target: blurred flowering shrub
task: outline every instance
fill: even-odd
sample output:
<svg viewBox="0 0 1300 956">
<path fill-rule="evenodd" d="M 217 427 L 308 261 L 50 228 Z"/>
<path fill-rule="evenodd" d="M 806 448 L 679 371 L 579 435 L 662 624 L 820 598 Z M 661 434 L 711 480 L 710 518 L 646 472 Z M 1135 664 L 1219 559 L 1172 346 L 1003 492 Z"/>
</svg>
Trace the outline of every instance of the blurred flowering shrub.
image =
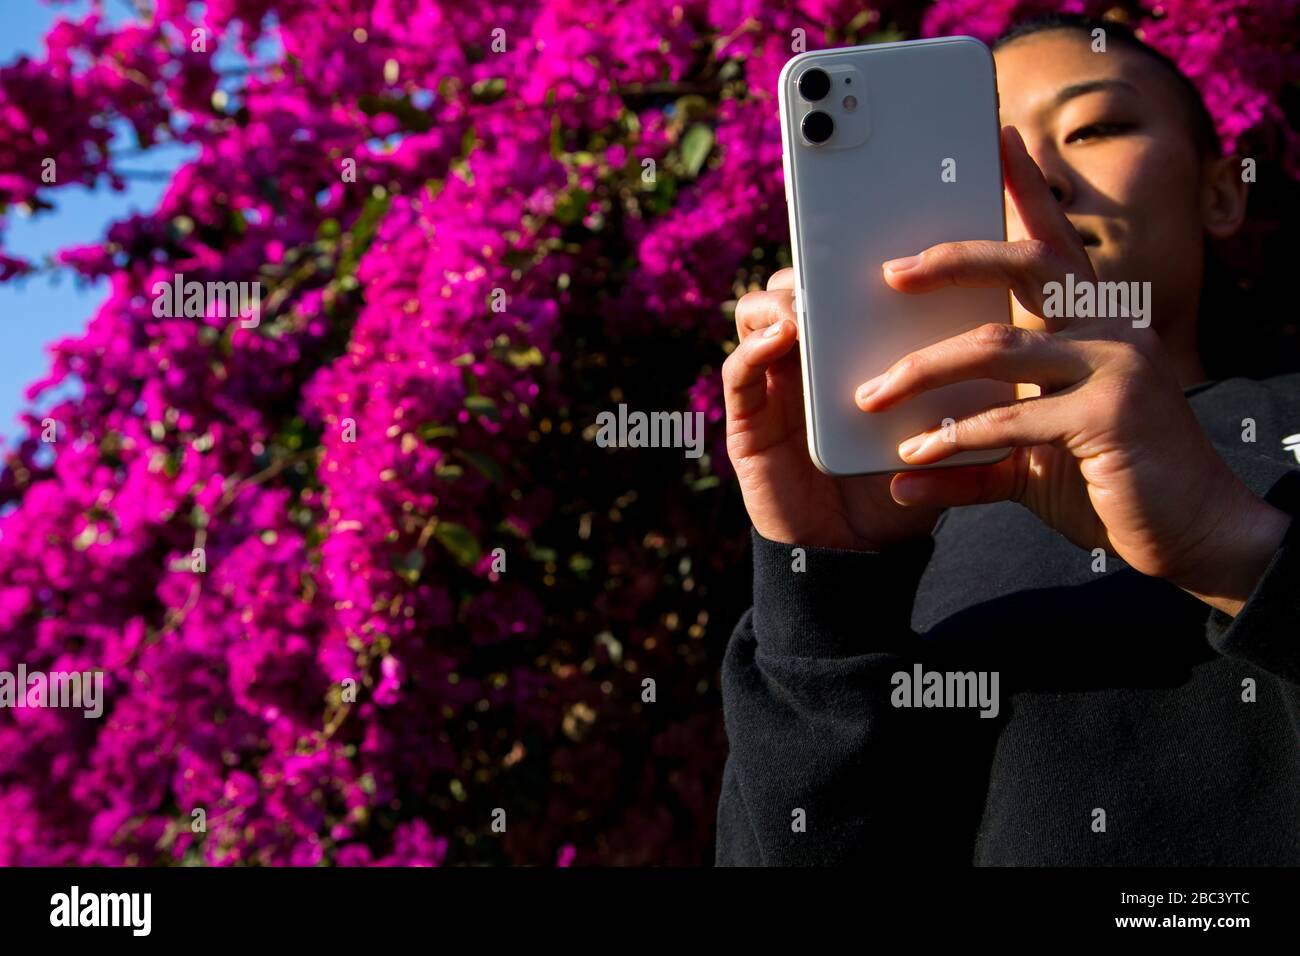
<svg viewBox="0 0 1300 956">
<path fill-rule="evenodd" d="M 27 437 L 7 450 L 0 480 L 0 669 L 105 670 L 108 705 L 101 721 L 72 710 L 0 710 L 0 864 L 702 863 L 710 861 L 714 810 L 725 746 L 714 675 L 728 632 L 747 600 L 746 522 L 726 466 L 717 373 L 732 338 L 730 306 L 787 260 L 774 80 L 792 49 L 955 32 L 991 37 L 1014 16 L 1050 5 L 976 0 L 924 4 L 689 0 L 676 4 L 575 0 L 480 4 L 449 0 L 157 0 L 139 22 L 61 21 L 48 35 L 45 56 L 0 68 L 0 211 L 48 209 L 68 183 L 121 188 L 120 142 L 189 144 L 198 155 L 175 173 L 156 212 L 114 224 L 104 241 L 39 265 L 0 251 L 0 277 L 57 269 L 110 280 L 110 293 L 84 333 L 56 345 L 50 375 L 31 386 Z M 1256 135 L 1295 173 L 1300 144 L 1285 118 L 1285 83 L 1297 77 L 1295 2 L 1163 2 L 1113 10 L 1143 29 L 1199 82 L 1229 144 Z M 703 410 L 708 424 L 707 455 L 595 447 L 595 415 L 623 402 L 640 409 Z M 179 273 L 198 281 L 260 281 L 263 320 L 156 317 L 150 289 Z"/>
</svg>

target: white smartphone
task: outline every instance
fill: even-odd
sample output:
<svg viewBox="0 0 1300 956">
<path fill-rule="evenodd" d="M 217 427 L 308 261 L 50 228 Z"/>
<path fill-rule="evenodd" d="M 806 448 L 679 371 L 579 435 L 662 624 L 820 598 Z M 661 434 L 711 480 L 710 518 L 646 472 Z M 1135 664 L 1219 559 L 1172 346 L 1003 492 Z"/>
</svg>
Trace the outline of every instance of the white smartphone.
<svg viewBox="0 0 1300 956">
<path fill-rule="evenodd" d="M 992 54 L 977 38 L 960 36 L 806 52 L 791 59 L 780 73 L 779 94 L 786 196 L 789 212 L 809 453 L 818 469 L 835 476 L 916 470 L 897 456 L 897 445 L 907 437 L 1015 398 L 1015 385 L 988 380 L 963 382 L 928 391 L 885 412 L 865 413 L 854 404 L 857 387 L 912 351 L 989 322 L 1011 322 L 1009 292 L 1004 289 L 949 288 L 922 294 L 902 294 L 885 284 L 880 264 L 942 242 L 973 239 L 1006 240 L 996 84 Z M 963 451 L 932 467 L 993 463 L 1009 455 L 1010 449 Z"/>
</svg>

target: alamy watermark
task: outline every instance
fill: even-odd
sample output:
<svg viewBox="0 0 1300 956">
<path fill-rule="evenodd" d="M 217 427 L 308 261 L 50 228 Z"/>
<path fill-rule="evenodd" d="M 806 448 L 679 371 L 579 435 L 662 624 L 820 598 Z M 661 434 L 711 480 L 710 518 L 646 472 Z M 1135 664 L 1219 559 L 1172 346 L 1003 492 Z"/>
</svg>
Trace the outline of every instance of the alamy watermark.
<svg viewBox="0 0 1300 956">
<path fill-rule="evenodd" d="M 603 411 L 597 415 L 596 423 L 599 428 L 595 440 L 599 447 L 664 448 L 686 448 L 685 457 L 696 460 L 702 456 L 704 435 L 704 412 L 628 412 L 626 404 L 619 404 L 617 412 Z"/>
<path fill-rule="evenodd" d="M 1087 280 L 1077 281 L 1072 273 L 1067 273 L 1064 283 L 1054 281 L 1044 284 L 1044 316 L 1048 318 L 1130 318 L 1134 328 L 1147 328 L 1150 324 L 1151 282 L 1095 282 Z"/>
<path fill-rule="evenodd" d="M 72 885 L 69 893 L 56 893 L 51 898 L 50 926 L 62 928 L 91 927 L 130 927 L 134 936 L 141 937 L 151 935 L 151 892 L 114 893 L 82 893 L 78 885 Z"/>
<path fill-rule="evenodd" d="M 891 704 L 896 708 L 967 708 L 980 707 L 980 718 L 995 718 L 999 712 L 999 672 L 952 672 L 924 671 L 921 664 L 916 663 L 911 673 L 904 671 L 895 672 L 890 679 L 894 689 L 891 695 Z"/>
<path fill-rule="evenodd" d="M 240 317 L 242 328 L 255 328 L 261 323 L 261 282 L 212 282 L 186 281 L 182 273 L 176 273 L 171 282 L 163 281 L 155 282 L 151 290 L 154 297 L 152 311 L 156 318 L 204 317 L 211 313 L 222 318 Z"/>
<path fill-rule="evenodd" d="M 48 674 L 40 671 L 28 671 L 25 664 L 20 663 L 16 672 L 0 671 L 0 708 L 60 708 L 81 709 L 85 718 L 99 718 L 103 713 L 103 671 L 68 672 L 56 671 Z"/>
</svg>

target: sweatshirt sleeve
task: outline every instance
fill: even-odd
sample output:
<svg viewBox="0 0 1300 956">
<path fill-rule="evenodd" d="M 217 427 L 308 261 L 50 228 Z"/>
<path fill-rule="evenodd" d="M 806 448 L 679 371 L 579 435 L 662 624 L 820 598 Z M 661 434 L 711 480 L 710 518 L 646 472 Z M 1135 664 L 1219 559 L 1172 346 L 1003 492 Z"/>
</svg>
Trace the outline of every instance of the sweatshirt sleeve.
<svg viewBox="0 0 1300 956">
<path fill-rule="evenodd" d="M 964 764 L 972 759 L 958 731 L 935 710 L 897 709 L 891 704 L 892 676 L 925 659 L 924 643 L 909 627 L 917 585 L 934 549 L 931 537 L 880 554 L 803 547 L 803 567 L 793 546 L 775 543 L 753 531 L 754 607 L 745 613 L 730 638 L 722 669 L 723 712 L 729 744 L 717 816 L 716 865 L 819 865 L 925 859 L 969 866 L 982 796 L 963 801 L 953 782 L 972 778 Z M 975 720 L 985 730 L 997 721 Z"/>
<path fill-rule="evenodd" d="M 1252 593 L 1236 616 L 1232 617 L 1217 609 L 1212 609 L 1207 621 L 1206 636 L 1212 646 L 1221 654 L 1246 661 L 1300 687 L 1300 522 L 1294 519 Z M 1300 514 L 1300 470 L 1284 473 L 1265 496 L 1265 500 L 1293 516 Z"/>
</svg>

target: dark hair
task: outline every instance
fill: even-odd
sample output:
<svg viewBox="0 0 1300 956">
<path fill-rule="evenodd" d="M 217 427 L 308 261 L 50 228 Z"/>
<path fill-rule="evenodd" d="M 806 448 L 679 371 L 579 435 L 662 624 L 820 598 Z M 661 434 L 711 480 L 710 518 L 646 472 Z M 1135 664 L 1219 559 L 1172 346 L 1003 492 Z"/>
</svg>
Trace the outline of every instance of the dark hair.
<svg viewBox="0 0 1300 956">
<path fill-rule="evenodd" d="M 1300 185 L 1284 173 L 1276 155 L 1277 137 L 1259 129 L 1260 137 L 1251 146 L 1239 141 L 1238 149 L 1257 158 L 1257 178 L 1250 191 L 1246 221 L 1238 235 L 1228 240 L 1205 239 L 1205 265 L 1197 328 L 1198 350 L 1208 377 L 1217 380 L 1235 376 L 1260 378 L 1300 370 L 1300 330 L 1292 315 L 1290 276 L 1297 243 L 1295 222 L 1300 221 Z M 1013 24 L 992 42 L 993 50 L 1021 38 L 1053 30 L 1067 30 L 1091 36 L 1095 29 L 1103 29 L 1108 44 L 1115 44 L 1156 61 L 1177 81 L 1188 115 L 1189 132 L 1202 158 L 1219 158 L 1223 149 L 1213 120 L 1198 89 L 1171 59 L 1146 43 L 1122 23 L 1078 14 L 1051 13 L 1034 15 Z"/>
<path fill-rule="evenodd" d="M 1222 145 L 1214 122 L 1198 89 L 1171 59 L 1139 38 L 1124 24 L 1079 14 L 1061 13 L 1047 13 L 1026 18 L 1012 25 L 993 41 L 994 50 L 1020 38 L 1054 30 L 1067 30 L 1087 34 L 1090 38 L 1095 30 L 1103 30 L 1106 41 L 1139 53 L 1160 64 L 1177 83 L 1186 109 L 1190 130 L 1194 143 L 1202 155 L 1216 157 L 1222 154 Z"/>
</svg>

